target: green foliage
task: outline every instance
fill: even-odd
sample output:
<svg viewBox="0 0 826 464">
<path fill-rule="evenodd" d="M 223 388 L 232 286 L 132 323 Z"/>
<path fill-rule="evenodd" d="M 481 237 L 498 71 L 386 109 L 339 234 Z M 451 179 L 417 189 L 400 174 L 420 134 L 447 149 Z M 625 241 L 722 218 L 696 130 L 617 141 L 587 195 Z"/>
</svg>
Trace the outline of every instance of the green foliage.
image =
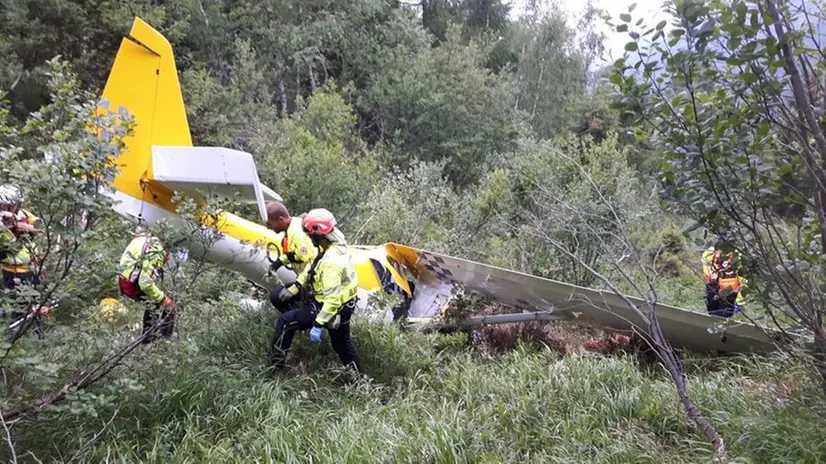
<svg viewBox="0 0 826 464">
<path fill-rule="evenodd" d="M 41 219 L 43 232 L 36 237 L 35 245 L 39 255 L 45 257 L 39 268 L 46 274 L 42 291 L 47 296 L 64 286 L 65 281 L 75 269 L 93 265 L 96 244 L 118 229 L 113 223 L 115 215 L 103 183 L 113 177 L 117 169 L 113 163 L 124 146 L 123 140 L 129 133 L 131 122 L 127 113 L 96 112 L 97 104 L 90 94 L 79 89 L 79 82 L 69 71 L 65 62 L 51 61 L 48 75 L 53 103 L 32 114 L 23 127 L 6 127 L 7 138 L 0 150 L 0 157 L 3 161 L 2 183 L 19 186 L 26 198 L 25 207 Z"/>
<path fill-rule="evenodd" d="M 628 165 L 627 149 L 620 147 L 616 133 L 609 133 L 601 144 L 589 139 L 576 139 L 570 136 L 551 147 L 543 144 L 528 144 L 524 155 L 515 161 L 515 175 L 529 225 L 523 233 L 545 251 L 531 254 L 535 263 L 546 269 L 552 269 L 554 278 L 582 285 L 592 285 L 596 278 L 581 266 L 555 250 L 547 248 L 550 239 L 582 259 L 591 269 L 598 269 L 604 256 L 611 250 L 617 250 L 620 256 L 625 243 L 617 239 L 619 228 L 636 221 L 652 208 L 639 188 L 633 169 Z"/>
<path fill-rule="evenodd" d="M 52 103 L 31 114 L 22 127 L 6 126 L 3 131 L 6 137 L 0 150 L 3 168 L 0 183 L 17 185 L 25 195 L 24 207 L 41 219 L 37 225 L 40 231 L 32 240 L 37 259 L 36 272 L 42 275 L 40 285 L 23 289 L 19 300 L 4 292 L 0 301 L 3 310 L 27 312 L 30 305 L 41 305 L 52 299 L 61 300 L 58 317 L 66 321 L 84 317 L 89 300 L 103 294 L 104 279 L 112 274 L 100 268 L 101 244 L 109 242 L 107 236 L 122 233 L 124 227 L 118 225 L 103 183 L 115 175 L 114 163 L 124 146 L 123 139 L 129 134 L 131 123 L 128 114 L 98 111 L 97 101 L 88 93 L 79 89 L 77 77 L 69 72 L 66 62 L 50 61 L 47 75 Z M 2 407 L 17 406 L 39 393 L 52 390 L 78 359 L 87 360 L 103 354 L 111 346 L 106 338 L 96 339 L 94 331 L 75 334 L 65 325 L 55 332 L 56 340 L 77 342 L 84 350 L 49 356 L 44 341 L 25 339 L 16 344 L 14 339 L 0 344 L 0 367 L 8 372 L 3 384 L 8 393 Z"/>
<path fill-rule="evenodd" d="M 805 43 L 818 40 L 815 32 L 822 23 L 823 4 L 793 5 L 789 2 L 772 0 L 761 6 L 745 1 L 700 3 L 686 0 L 668 9 L 675 27 L 666 34 L 664 21 L 651 28 L 641 19 L 632 30 L 627 55 L 616 63 L 610 78 L 621 94 L 615 106 L 627 120 L 637 123 L 637 136 L 651 139 L 666 155 L 660 169 L 660 190 L 672 212 L 692 218 L 715 234 L 729 235 L 749 263 L 749 285 L 773 323 L 783 330 L 793 325 L 815 339 L 817 352 L 812 360 L 826 386 L 826 366 L 822 362 L 826 341 L 823 329 L 822 295 L 826 228 L 823 211 L 826 147 L 823 114 L 814 108 L 826 93 L 822 84 L 825 70 L 823 55 Z M 707 246 L 717 239 L 709 237 Z"/>
<path fill-rule="evenodd" d="M 446 160 L 446 172 L 452 183 L 464 188 L 477 182 L 500 155 L 513 149 L 517 134 L 529 132 L 515 109 L 529 110 L 532 127 L 543 137 L 558 134 L 569 122 L 568 111 L 558 111 L 584 92 L 587 58 L 575 50 L 578 39 L 564 17 L 556 14 L 541 20 L 514 23 L 508 19 L 509 6 L 499 1 L 422 1 L 420 19 L 405 3 L 380 0 L 350 0 L 339 2 L 301 2 L 293 0 L 270 5 L 253 2 L 188 2 L 70 3 L 54 0 L 42 5 L 16 0 L 0 9 L 8 20 L 0 29 L 0 49 L 8 51 L 9 63 L 0 70 L 0 87 L 14 87 L 9 97 L 15 114 L 22 117 L 45 102 L 42 60 L 60 53 L 72 66 L 86 88 L 100 89 L 115 52 L 134 15 L 139 16 L 168 37 L 176 54 L 193 138 L 197 144 L 229 146 L 249 151 L 254 140 L 272 136 L 274 121 L 302 111 L 307 98 L 335 80 L 349 86 L 348 97 L 358 119 L 358 132 L 370 143 L 387 144 L 384 166 L 406 166 L 411 158 L 432 161 Z M 582 46 L 591 51 L 599 47 L 599 37 L 584 32 Z M 595 18 L 588 15 L 578 27 L 588 32 Z M 440 40 L 435 48 L 430 30 Z M 535 16 L 541 8 L 533 6 Z"/>
<path fill-rule="evenodd" d="M 31 450 L 43 461 L 76 455 L 82 461 L 114 460 L 139 461 L 197 460 L 248 461 L 252 455 L 267 460 L 341 460 L 344 452 L 347 461 L 498 460 L 610 460 L 660 462 L 679 456 L 686 462 L 710 461 L 711 450 L 693 435 L 685 422 L 669 381 L 662 374 L 642 375 L 631 359 L 590 356 L 560 358 L 549 350 L 520 349 L 486 360 L 471 348 L 451 347 L 449 357 L 434 348 L 442 337 L 399 332 L 386 326 L 356 324 L 354 341 L 372 378 L 353 382 L 343 375 L 329 346 L 312 346 L 303 336 L 295 339 L 303 362 L 290 364 L 295 370 L 267 380 L 262 371 L 266 340 L 272 329 L 259 315 L 239 313 L 227 302 L 197 308 L 204 323 L 189 325 L 190 345 L 158 345 L 157 363 L 145 360 L 128 365 L 137 388 L 124 381 L 119 401 L 98 409 L 97 417 L 73 415 L 71 410 L 56 411 L 32 423 L 15 425 L 18 450 Z M 691 357 L 685 361 L 692 373 L 691 391 L 713 414 L 730 441 L 732 458 L 751 460 L 801 460 L 826 453 L 818 434 L 820 423 L 811 411 L 812 386 L 800 381 L 800 367 L 773 368 L 780 359 L 741 358 L 723 362 Z"/>
<path fill-rule="evenodd" d="M 515 73 L 518 107 L 528 115 L 533 130 L 540 138 L 547 139 L 563 134 L 571 122 L 569 107 L 585 94 L 587 61 L 585 55 L 588 51 L 583 48 L 576 47 L 577 34 L 563 12 L 564 8 L 557 4 L 551 5 L 546 9 L 540 8 L 537 2 L 519 24 L 518 37 L 515 47 L 522 50 Z"/>
<path fill-rule="evenodd" d="M 223 85 L 220 79 L 211 74 L 205 65 L 192 66 L 181 74 L 181 82 L 190 128 L 196 145 L 232 146 L 241 149 L 246 149 L 250 139 L 264 127 L 276 119 L 278 110 L 270 104 L 267 89 L 268 77 L 264 68 L 259 62 L 260 58 L 248 40 L 237 39 L 232 45 L 233 54 L 227 79 L 228 85 Z"/>
<path fill-rule="evenodd" d="M 376 115 L 371 124 L 376 126 L 372 136 L 379 140 L 391 139 L 401 150 L 387 161 L 386 165 L 405 166 L 411 156 L 426 161 L 446 160 L 446 173 L 453 183 L 461 187 L 475 183 L 496 156 L 513 148 L 518 133 L 514 124 L 513 97 L 502 77 L 493 74 L 484 68 L 485 53 L 474 45 L 462 46 L 458 32 L 455 28 L 441 46 L 427 53 L 411 57 L 406 49 L 397 49 L 373 81 L 359 104 L 363 111 Z"/>
<path fill-rule="evenodd" d="M 289 119 L 278 120 L 268 131 L 258 135 L 250 141 L 250 146 L 256 157 L 259 174 L 264 182 L 280 193 L 296 215 L 316 207 L 325 207 L 341 218 L 342 224 L 347 224 L 347 219 L 371 188 L 377 178 L 377 164 L 373 155 L 365 152 L 355 133 L 356 118 L 350 107 L 333 86 L 310 97 L 306 107 Z"/>
<path fill-rule="evenodd" d="M 134 16 L 139 16 L 164 32 L 171 41 L 178 42 L 187 23 L 188 10 L 183 3 L 163 6 L 144 0 L 125 2 L 108 1 L 98 2 L 55 0 L 42 1 L 10 0 L 0 5 L 0 54 L 4 57 L 0 80 L 0 88 L 8 89 L 12 87 L 11 98 L 15 114 L 21 119 L 47 102 L 49 98 L 47 61 L 59 56 L 69 64 L 85 88 L 100 88 L 108 74 L 114 55 L 123 35 L 127 33 Z"/>
<path fill-rule="evenodd" d="M 140 388 L 129 370 L 118 369 L 118 364 L 133 343 L 133 329 L 140 326 L 141 304 L 127 303 L 124 309 L 104 316 L 97 304 L 101 297 L 117 297 L 115 274 L 118 259 L 130 237 L 127 225 L 117 218 L 106 182 L 110 182 L 117 171 L 117 161 L 133 123 L 127 111 L 112 113 L 88 92 L 79 89 L 79 81 L 64 62 L 52 61 L 48 75 L 52 103 L 33 113 L 22 127 L 4 126 L 6 136 L 0 152 L 3 163 L 0 183 L 17 185 L 25 193 L 24 207 L 41 219 L 36 225 L 40 232 L 34 236 L 35 272 L 41 276 L 39 285 L 23 289 L 17 299 L 3 292 L 0 302 L 4 315 L 4 337 L 0 347 L 0 368 L 3 372 L 3 410 L 7 419 L 34 402 L 43 402 L 51 414 L 96 417 L 99 410 L 115 403 L 125 391 Z M 36 337 L 31 329 L 27 335 L 7 337 L 5 312 L 12 310 L 27 313 L 30 306 L 40 306 L 53 300 L 60 302 L 53 317 L 45 321 L 45 338 Z M 204 255 L 196 255 L 194 264 L 171 266 L 162 287 L 185 309 L 192 287 L 204 270 Z M 156 232 L 169 245 L 174 234 L 194 234 L 190 241 L 193 251 L 208 247 L 216 237 L 202 230 L 194 219 L 193 201 L 180 202 L 180 212 L 185 221 L 169 229 L 169 224 L 161 224 Z M 96 390 L 83 389 L 107 373 L 109 377 Z M 230 289 L 231 279 L 221 276 L 221 287 Z M 214 200 L 210 206 L 219 208 L 227 206 Z M 215 211 L 201 209 L 209 218 Z M 143 359 L 157 362 L 150 354 Z M 112 324 L 119 320 L 130 325 Z"/>
<path fill-rule="evenodd" d="M 371 243 L 396 242 L 429 249 L 447 251 L 450 245 L 457 242 L 461 234 L 455 229 L 461 220 L 463 203 L 459 195 L 454 192 L 443 174 L 443 164 L 415 162 L 410 170 L 385 175 L 370 193 L 363 204 L 356 225 L 363 224 L 354 240 L 360 243 Z"/>
</svg>

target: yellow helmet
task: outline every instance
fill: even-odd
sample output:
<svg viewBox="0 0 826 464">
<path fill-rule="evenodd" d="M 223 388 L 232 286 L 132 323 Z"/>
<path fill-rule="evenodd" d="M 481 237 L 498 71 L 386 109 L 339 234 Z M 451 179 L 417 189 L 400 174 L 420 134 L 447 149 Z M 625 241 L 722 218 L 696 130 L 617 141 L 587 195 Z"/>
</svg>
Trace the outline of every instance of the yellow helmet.
<svg viewBox="0 0 826 464">
<path fill-rule="evenodd" d="M 114 323 L 119 319 L 128 313 L 128 308 L 115 298 L 103 298 L 99 304 L 99 315 L 105 320 L 110 323 Z"/>
</svg>

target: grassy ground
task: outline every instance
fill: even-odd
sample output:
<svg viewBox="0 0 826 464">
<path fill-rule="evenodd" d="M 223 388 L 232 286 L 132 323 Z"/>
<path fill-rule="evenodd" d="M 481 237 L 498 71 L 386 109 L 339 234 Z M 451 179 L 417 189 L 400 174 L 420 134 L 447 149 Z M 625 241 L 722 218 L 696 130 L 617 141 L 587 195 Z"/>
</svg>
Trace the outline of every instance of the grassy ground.
<svg viewBox="0 0 826 464">
<path fill-rule="evenodd" d="M 265 314 L 249 316 L 219 304 L 192 310 L 175 341 L 151 347 L 143 360 L 134 360 L 116 375 L 125 387 L 115 404 L 104 407 L 97 418 L 79 410 L 44 413 L 37 421 L 13 428 L 19 456 L 30 450 L 43 462 L 77 460 L 88 462 L 696 462 L 711 462 L 711 447 L 687 426 L 670 382 L 659 372 L 641 373 L 631 357 L 563 356 L 551 350 L 524 346 L 493 356 L 465 344 L 464 337 L 400 333 L 396 328 L 356 323 L 354 337 L 370 377 L 354 382 L 340 368 L 326 338 L 322 346 L 310 346 L 304 333 L 297 338 L 290 370 L 270 379 L 264 374 L 266 348 L 272 329 Z M 818 418 L 815 395 L 803 371 L 780 359 L 741 357 L 719 360 L 691 356 L 686 362 L 692 395 L 721 431 L 733 456 L 741 462 L 815 462 L 826 459 L 826 422 Z M 20 462 L 34 461 L 28 454 Z M 97 433 L 97 440 L 83 447 Z"/>
</svg>

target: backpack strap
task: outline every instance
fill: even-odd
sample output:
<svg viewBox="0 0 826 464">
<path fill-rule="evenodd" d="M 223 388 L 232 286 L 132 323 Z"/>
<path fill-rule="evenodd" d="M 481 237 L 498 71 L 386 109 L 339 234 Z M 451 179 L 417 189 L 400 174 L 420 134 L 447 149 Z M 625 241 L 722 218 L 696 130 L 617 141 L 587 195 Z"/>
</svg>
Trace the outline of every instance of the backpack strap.
<svg viewBox="0 0 826 464">
<path fill-rule="evenodd" d="M 308 277 L 307 281 L 304 285 L 309 285 L 311 286 L 315 278 L 316 270 L 317 265 L 323 257 L 326 251 L 327 250 L 323 250 L 318 253 L 316 257 L 313 261 L 308 272 Z"/>
<path fill-rule="evenodd" d="M 142 270 L 142 266 L 144 258 L 148 250 L 150 239 L 150 235 L 142 235 L 145 239 L 144 243 L 141 248 L 141 252 L 139 257 L 138 257 L 131 273 L 130 274 L 129 281 L 134 284 L 137 284 L 141 274 Z"/>
</svg>

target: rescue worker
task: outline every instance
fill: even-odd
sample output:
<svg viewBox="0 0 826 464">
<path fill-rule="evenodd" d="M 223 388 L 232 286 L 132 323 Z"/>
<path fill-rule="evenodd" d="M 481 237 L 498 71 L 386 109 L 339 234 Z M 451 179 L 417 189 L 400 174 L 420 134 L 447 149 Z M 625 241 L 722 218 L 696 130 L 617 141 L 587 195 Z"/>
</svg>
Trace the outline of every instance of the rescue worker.
<svg viewBox="0 0 826 464">
<path fill-rule="evenodd" d="M 307 271 L 307 282 L 308 292 L 306 298 L 295 298 L 289 301 L 287 311 L 282 313 L 277 323 L 271 346 L 271 359 L 276 370 L 282 368 L 294 335 L 296 331 L 310 329 L 310 341 L 316 343 L 321 340 L 323 327 L 327 329 L 332 346 L 345 366 L 354 366 L 358 372 L 362 372 L 361 363 L 352 342 L 350 330 L 350 321 L 356 307 L 358 280 L 349 250 L 342 240 L 341 234 L 336 227 L 336 219 L 327 209 L 313 209 L 304 216 L 302 222 L 303 229 L 309 236 L 318 253 Z"/>
<path fill-rule="evenodd" d="M 267 219 L 266 226 L 275 232 L 284 234 L 279 255 L 274 262 L 271 268 L 273 272 L 277 271 L 281 266 L 290 265 L 296 274 L 296 281 L 289 285 L 275 285 L 270 294 L 270 300 L 274 307 L 282 313 L 286 311 L 289 305 L 289 301 L 298 296 L 300 292 L 306 292 L 303 288 L 307 281 L 307 273 L 311 264 L 319 252 L 303 228 L 303 215 L 298 217 L 291 217 L 285 205 L 277 201 L 271 201 L 266 204 Z"/>
<path fill-rule="evenodd" d="M 36 250 L 33 237 L 40 232 L 36 226 L 41 220 L 28 211 L 22 208 L 23 196 L 17 187 L 10 185 L 2 185 L 0 189 L 0 267 L 2 273 L 4 288 L 15 297 L 21 285 L 29 285 L 36 286 L 40 284 L 38 273 L 36 257 Z M 11 311 L 14 318 L 25 316 L 26 312 Z M 21 308 L 26 304 L 21 302 Z"/>
<path fill-rule="evenodd" d="M 159 329 L 162 338 L 168 338 L 172 336 L 176 316 L 175 303 L 157 284 L 163 277 L 163 268 L 169 258 L 169 254 L 164 249 L 161 240 L 149 233 L 136 233 L 123 253 L 119 263 L 118 285 L 121 293 L 134 301 L 145 302 L 155 306 L 146 308 L 144 312 L 142 334 L 148 333 L 161 319 Z M 144 338 L 143 343 L 148 345 L 158 337 L 153 333 Z"/>
<path fill-rule="evenodd" d="M 721 249 L 711 246 L 702 253 L 703 275 L 706 285 L 706 302 L 707 310 L 710 314 L 728 318 L 743 309 L 744 299 L 742 292 L 746 279 L 740 274 L 740 264 L 736 251 L 725 252 Z"/>
</svg>

